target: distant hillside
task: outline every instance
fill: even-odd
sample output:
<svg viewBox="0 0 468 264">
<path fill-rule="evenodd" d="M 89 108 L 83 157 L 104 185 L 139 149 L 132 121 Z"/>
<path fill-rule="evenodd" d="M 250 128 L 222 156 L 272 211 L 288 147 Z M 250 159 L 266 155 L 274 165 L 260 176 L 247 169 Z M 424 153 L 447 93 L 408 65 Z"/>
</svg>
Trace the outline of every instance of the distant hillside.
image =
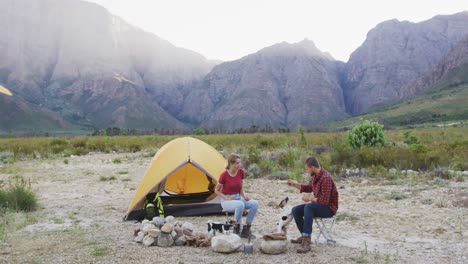
<svg viewBox="0 0 468 264">
<path fill-rule="evenodd" d="M 468 62 L 452 70 L 443 78 L 437 81 L 430 90 L 413 98 L 377 111 L 336 122 L 333 122 L 327 125 L 332 128 L 341 128 L 346 127 L 351 128 L 359 123 L 363 119 L 377 121 L 390 126 L 416 126 L 424 124 L 436 124 L 451 121 L 456 123 L 468 120 Z"/>
<path fill-rule="evenodd" d="M 0 84 L 11 90 L 16 95 L 11 99 L 26 102 L 35 110 L 53 112 L 69 122 L 84 127 L 91 126 L 96 128 L 121 127 L 146 129 L 163 128 L 179 129 L 187 127 L 172 116 L 179 109 L 188 85 L 204 76 L 213 67 L 213 63 L 195 52 L 176 47 L 163 39 L 128 24 L 96 4 L 75 0 L 0 0 L 0 25 Z M 37 129 L 36 125 L 20 113 L 11 113 L 18 118 L 14 120 L 2 118 L 0 130 L 15 128 Z M 49 130 L 54 130 L 57 126 L 51 125 Z M 18 109 L 13 107 L 8 110 L 13 112 Z M 60 128 L 67 129 L 67 125 Z M 21 108 L 20 112 L 27 108 Z"/>
<path fill-rule="evenodd" d="M 346 116 L 344 103 L 339 81 L 340 71 L 344 64 L 334 60 L 331 56 L 318 50 L 312 41 L 306 40 L 295 44 L 282 43 L 263 49 L 239 60 L 218 65 L 195 87 L 191 91 L 184 103 L 184 107 L 179 118 L 210 129 L 223 129 L 228 131 L 241 128 L 248 128 L 252 126 L 263 127 L 282 128 L 313 127 L 320 123 Z"/>
<path fill-rule="evenodd" d="M 419 78 L 425 73 L 430 70 L 460 41 L 468 34 L 468 11 L 450 15 L 441 15 L 419 23 L 413 23 L 406 21 L 393 20 L 382 22 L 369 32 L 365 41 L 357 50 L 353 52 L 346 66 L 346 74 L 343 85 L 346 103 L 348 112 L 353 115 L 377 109 L 398 101 L 401 94 L 406 94 L 405 88 L 408 83 Z"/>
<path fill-rule="evenodd" d="M 198 127 L 214 132 L 236 131 L 251 128 L 263 128 L 270 131 L 279 129 L 320 128 L 333 121 L 373 110 L 386 109 L 375 113 L 372 118 L 396 125 L 459 119 L 466 119 L 466 73 L 468 57 L 468 11 L 447 15 L 436 16 L 420 23 L 394 20 L 385 21 L 370 30 L 365 41 L 351 56 L 349 62 L 343 63 L 317 48 L 311 39 L 295 43 L 278 43 L 237 60 L 223 63 L 208 60 L 196 52 L 178 47 L 159 37 L 129 24 L 97 4 L 78 0 L 0 0 L 0 84 L 13 92 L 12 98 L 0 93 L 0 133 L 47 132 L 103 129 L 111 127 L 151 131 L 157 130 L 186 133 Z M 411 100 L 401 104 L 387 107 L 402 100 Z"/>
</svg>

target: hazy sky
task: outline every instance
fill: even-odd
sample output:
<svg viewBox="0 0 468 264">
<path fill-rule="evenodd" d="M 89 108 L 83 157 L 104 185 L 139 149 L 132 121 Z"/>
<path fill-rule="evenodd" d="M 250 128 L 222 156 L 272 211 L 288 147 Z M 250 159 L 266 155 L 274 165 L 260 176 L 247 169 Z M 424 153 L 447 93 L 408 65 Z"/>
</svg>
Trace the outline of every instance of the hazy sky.
<svg viewBox="0 0 468 264">
<path fill-rule="evenodd" d="M 172 0 L 87 0 L 104 6 L 113 14 L 122 18 L 131 24 L 153 33 L 177 46 L 189 49 L 200 53 L 209 59 L 234 60 L 255 52 L 265 47 L 284 41 L 291 43 L 298 42 L 306 38 L 313 41 L 320 50 L 329 52 L 336 59 L 347 61 L 351 53 L 362 44 L 366 37 L 367 32 L 379 23 L 390 19 L 407 20 L 413 22 L 418 22 L 429 19 L 438 14 L 451 14 L 468 10 L 468 0 L 321 0 Z"/>
</svg>

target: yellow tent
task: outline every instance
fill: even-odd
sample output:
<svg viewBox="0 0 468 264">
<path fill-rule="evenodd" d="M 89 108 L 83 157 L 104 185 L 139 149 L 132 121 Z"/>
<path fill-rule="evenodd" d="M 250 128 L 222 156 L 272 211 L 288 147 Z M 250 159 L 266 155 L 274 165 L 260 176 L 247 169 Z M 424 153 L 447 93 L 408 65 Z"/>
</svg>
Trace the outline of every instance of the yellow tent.
<svg viewBox="0 0 468 264">
<path fill-rule="evenodd" d="M 3 93 L 7 95 L 12 96 L 12 95 L 11 91 L 1 85 L 0 86 L 0 93 Z"/>
<path fill-rule="evenodd" d="M 158 193 L 160 194 L 164 207 L 165 215 L 182 216 L 203 215 L 221 213 L 222 209 L 220 204 L 220 200 L 214 192 L 214 188 L 220 175 L 225 168 L 227 162 L 221 154 L 211 146 L 200 140 L 189 137 L 182 137 L 171 141 L 164 145 L 154 156 L 128 208 L 125 218 L 125 220 L 142 220 L 144 216 L 144 203 L 147 195 Z"/>
</svg>

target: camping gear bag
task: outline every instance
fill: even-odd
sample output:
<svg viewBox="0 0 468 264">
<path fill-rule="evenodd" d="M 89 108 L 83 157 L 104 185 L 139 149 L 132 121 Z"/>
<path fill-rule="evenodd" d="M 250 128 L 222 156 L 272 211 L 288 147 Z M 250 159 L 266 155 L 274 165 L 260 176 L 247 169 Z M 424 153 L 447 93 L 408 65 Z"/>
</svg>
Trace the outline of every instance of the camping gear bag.
<svg viewBox="0 0 468 264">
<path fill-rule="evenodd" d="M 144 206 L 145 214 L 145 219 L 152 220 L 154 216 L 155 217 L 158 216 L 164 218 L 164 207 L 163 207 L 161 198 L 159 193 L 149 193 L 146 197 Z"/>
</svg>

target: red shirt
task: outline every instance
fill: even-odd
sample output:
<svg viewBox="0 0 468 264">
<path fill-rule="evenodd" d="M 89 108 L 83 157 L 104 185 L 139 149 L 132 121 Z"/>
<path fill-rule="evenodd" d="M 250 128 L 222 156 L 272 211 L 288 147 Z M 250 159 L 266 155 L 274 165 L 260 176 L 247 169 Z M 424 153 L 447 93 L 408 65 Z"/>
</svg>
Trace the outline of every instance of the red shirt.
<svg viewBox="0 0 468 264">
<path fill-rule="evenodd" d="M 338 194 L 337 189 L 332 177 L 329 172 L 322 168 L 321 169 L 318 175 L 313 176 L 308 185 L 301 185 L 300 192 L 309 192 L 307 193 L 313 192 L 314 196 L 318 199 L 317 202 L 322 205 L 328 206 L 332 211 L 335 215 L 338 208 Z"/>
<path fill-rule="evenodd" d="M 244 178 L 244 171 L 240 168 L 235 176 L 230 176 L 230 175 L 227 170 L 222 173 L 219 178 L 219 179 L 218 183 L 223 185 L 221 192 L 224 194 L 233 194 L 240 193 L 240 192 L 242 185 L 242 181 Z"/>
</svg>

